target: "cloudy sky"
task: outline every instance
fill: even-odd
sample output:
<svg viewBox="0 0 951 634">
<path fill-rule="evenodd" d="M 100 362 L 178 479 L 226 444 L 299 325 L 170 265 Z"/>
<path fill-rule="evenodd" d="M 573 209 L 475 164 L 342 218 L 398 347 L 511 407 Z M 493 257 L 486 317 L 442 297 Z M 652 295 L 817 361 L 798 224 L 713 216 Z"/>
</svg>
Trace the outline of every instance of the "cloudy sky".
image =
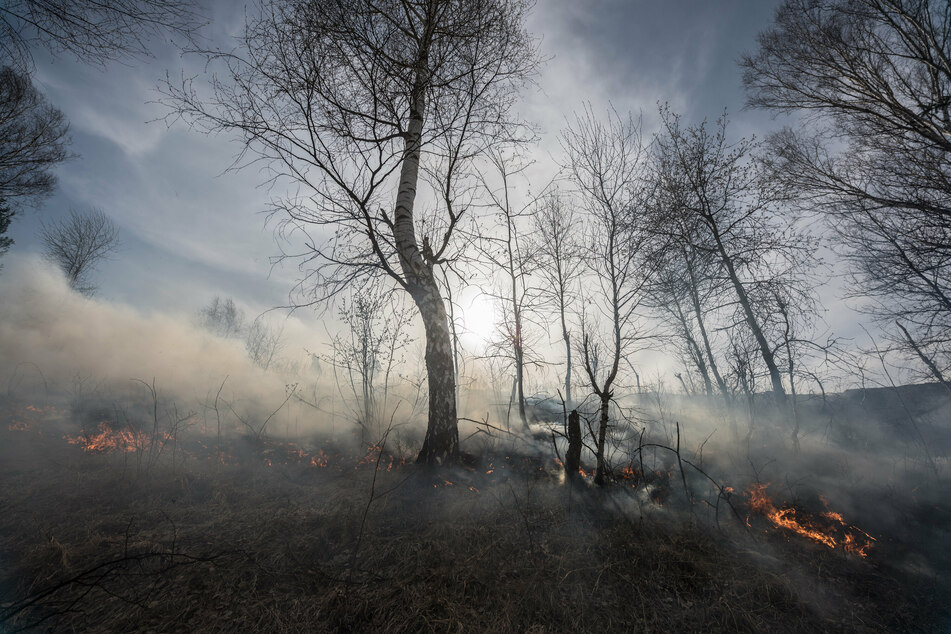
<svg viewBox="0 0 951 634">
<path fill-rule="evenodd" d="M 37 53 L 36 85 L 70 120 L 76 158 L 60 166 L 58 192 L 37 212 L 27 212 L 15 221 L 11 233 L 16 242 L 10 256 L 37 251 L 36 233 L 41 221 L 54 221 L 72 208 L 100 207 L 120 224 L 123 249 L 99 270 L 100 297 L 144 309 L 193 313 L 215 295 L 232 296 L 254 313 L 287 302 L 297 270 L 270 264 L 279 249 L 263 213 L 270 193 L 259 187 L 263 176 L 253 169 L 227 173 L 238 146 L 227 136 L 205 136 L 181 124 L 166 126 L 156 87 L 168 72 L 175 77 L 198 60 L 182 60 L 176 48 L 161 40 L 154 42 L 154 59 L 95 67 Z M 770 23 L 777 2 L 771 0 L 539 0 L 529 27 L 542 41 L 542 53 L 549 58 L 536 90 L 524 96 L 523 112 L 541 127 L 540 155 L 558 152 L 557 134 L 566 117 L 589 100 L 597 111 L 611 104 L 620 111 L 643 112 L 647 133 L 655 119 L 658 102 L 667 102 L 689 120 L 717 117 L 726 108 L 732 115 L 734 134 L 761 133 L 777 125 L 765 113 L 745 111 L 737 59 L 754 46 L 756 33 Z M 243 23 L 243 5 L 225 1 L 211 7 L 207 39 L 223 47 Z"/>
</svg>

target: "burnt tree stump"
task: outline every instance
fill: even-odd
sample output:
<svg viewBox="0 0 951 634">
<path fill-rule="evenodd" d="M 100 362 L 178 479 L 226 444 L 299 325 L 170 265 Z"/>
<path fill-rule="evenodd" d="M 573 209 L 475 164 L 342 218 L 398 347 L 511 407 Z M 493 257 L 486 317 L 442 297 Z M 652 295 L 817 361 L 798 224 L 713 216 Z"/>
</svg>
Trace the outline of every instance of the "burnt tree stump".
<svg viewBox="0 0 951 634">
<path fill-rule="evenodd" d="M 573 479 L 579 473 L 581 452 L 582 448 L 582 437 L 580 423 L 580 417 L 578 412 L 575 408 L 569 415 L 568 422 L 568 447 L 565 458 L 565 465 L 566 475 L 569 479 Z"/>
</svg>

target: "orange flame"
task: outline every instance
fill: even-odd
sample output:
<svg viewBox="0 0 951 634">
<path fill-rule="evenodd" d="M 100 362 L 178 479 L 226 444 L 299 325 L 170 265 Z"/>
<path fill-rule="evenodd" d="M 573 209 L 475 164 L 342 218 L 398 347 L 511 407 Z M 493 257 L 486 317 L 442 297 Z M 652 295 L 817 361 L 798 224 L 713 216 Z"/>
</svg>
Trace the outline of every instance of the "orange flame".
<svg viewBox="0 0 951 634">
<path fill-rule="evenodd" d="M 83 451 L 93 453 L 106 453 L 116 451 L 134 452 L 149 445 L 148 435 L 129 428 L 114 430 L 105 422 L 101 422 L 98 426 L 98 432 L 74 437 L 67 436 L 66 439 L 69 444 L 80 445 Z"/>
<path fill-rule="evenodd" d="M 56 412 L 55 408 L 51 406 L 36 407 L 32 405 L 28 405 L 19 410 L 10 411 L 9 422 L 7 426 L 8 431 L 24 432 L 33 431 L 41 435 L 43 434 L 40 424 L 43 422 L 43 419 Z"/>
<path fill-rule="evenodd" d="M 839 547 L 850 553 L 866 557 L 875 539 L 857 527 L 848 525 L 839 513 L 829 510 L 820 514 L 824 522 L 791 506 L 777 508 L 766 493 L 767 484 L 756 483 L 750 486 L 747 493 L 750 499 L 750 507 L 753 511 L 765 516 L 776 526 L 789 530 L 833 549 Z"/>
</svg>

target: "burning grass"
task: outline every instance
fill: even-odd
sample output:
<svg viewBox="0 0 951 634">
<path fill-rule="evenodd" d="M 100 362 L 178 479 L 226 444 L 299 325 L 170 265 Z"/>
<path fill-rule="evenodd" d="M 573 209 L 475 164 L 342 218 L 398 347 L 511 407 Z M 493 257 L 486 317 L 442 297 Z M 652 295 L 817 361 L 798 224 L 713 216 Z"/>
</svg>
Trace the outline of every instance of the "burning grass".
<svg viewBox="0 0 951 634">
<path fill-rule="evenodd" d="M 769 484 L 755 483 L 747 491 L 750 510 L 766 517 L 773 525 L 821 544 L 831 549 L 839 548 L 849 553 L 863 557 L 867 557 L 876 539 L 858 527 L 846 523 L 841 514 L 828 509 L 816 514 L 810 514 L 792 505 L 784 505 L 778 509 L 766 492 Z M 748 516 L 746 525 L 750 526 L 750 521 Z M 828 506 L 827 502 L 823 499 L 823 503 Z"/>
<path fill-rule="evenodd" d="M 607 490 L 563 486 L 546 459 L 512 454 L 489 456 L 454 469 L 429 470 L 406 462 L 405 456 L 380 446 L 346 452 L 330 443 L 256 442 L 242 451 L 233 441 L 221 447 L 207 439 L 179 448 L 176 459 L 156 462 L 148 473 L 137 468 L 134 458 L 154 445 L 124 442 L 122 430 L 109 427 L 115 442 L 70 445 L 63 437 L 81 437 L 38 415 L 34 434 L 2 427 L 0 474 L 0 611 L 5 629 L 67 632 L 200 631 L 204 632 L 435 631 L 868 631 L 940 630 L 938 591 L 888 565 L 878 545 L 864 557 L 759 530 L 735 520 L 717 531 L 692 508 L 667 494 L 663 508 L 642 492 L 652 482 L 641 472 Z M 804 511 L 768 501 L 758 508 L 809 527 Z M 669 491 L 670 470 L 658 470 L 652 491 Z M 828 513 L 821 521 L 844 528 L 847 522 Z"/>
</svg>

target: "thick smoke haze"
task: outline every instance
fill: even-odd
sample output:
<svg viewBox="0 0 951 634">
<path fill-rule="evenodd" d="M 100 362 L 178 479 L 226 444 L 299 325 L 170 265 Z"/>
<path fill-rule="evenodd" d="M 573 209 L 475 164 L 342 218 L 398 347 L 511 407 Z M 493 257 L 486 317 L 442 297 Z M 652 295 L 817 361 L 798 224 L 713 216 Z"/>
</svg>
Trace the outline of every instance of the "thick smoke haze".
<svg viewBox="0 0 951 634">
<path fill-rule="evenodd" d="M 96 298 L 87 298 L 71 290 L 61 272 L 40 258 L 12 256 L 6 259 L 0 282 L 0 294 L 4 299 L 0 311 L 0 350 L 8 389 L 48 389 L 56 392 L 69 391 L 76 383 L 84 383 L 87 387 L 101 385 L 105 393 L 136 378 L 151 383 L 153 378 L 158 389 L 170 397 L 190 402 L 206 398 L 209 389 L 216 389 L 227 376 L 227 390 L 246 399 L 260 399 L 264 405 L 283 399 L 285 382 L 279 373 L 262 371 L 250 362 L 242 340 L 216 337 L 197 326 L 197 314 L 144 313 L 129 306 Z M 288 319 L 282 336 L 288 341 L 287 350 L 302 350 L 297 340 L 290 344 L 302 330 L 297 319 Z M 293 363 L 305 368 L 303 355 L 294 354 Z"/>
</svg>

